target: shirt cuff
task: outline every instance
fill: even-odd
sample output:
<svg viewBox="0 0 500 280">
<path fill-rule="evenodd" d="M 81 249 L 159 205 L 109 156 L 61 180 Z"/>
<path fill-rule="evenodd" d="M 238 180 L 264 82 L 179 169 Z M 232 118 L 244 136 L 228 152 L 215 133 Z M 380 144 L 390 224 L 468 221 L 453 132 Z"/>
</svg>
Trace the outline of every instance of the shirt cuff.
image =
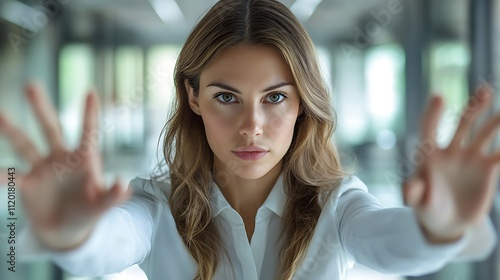
<svg viewBox="0 0 500 280">
<path fill-rule="evenodd" d="M 407 211 L 411 211 L 411 217 L 412 217 L 406 225 L 408 227 L 407 234 L 414 235 L 413 237 L 408 239 L 416 242 L 410 247 L 414 250 L 413 254 L 417 259 L 421 260 L 419 264 L 420 269 L 415 271 L 415 275 L 423 275 L 418 270 L 422 269 L 425 275 L 439 270 L 456 257 L 465 247 L 468 239 L 469 232 L 465 232 L 459 240 L 450 243 L 438 244 L 430 243 L 426 238 L 421 228 L 415 213 L 412 208 L 407 208 Z M 414 274 L 412 273 L 408 275 Z"/>
</svg>

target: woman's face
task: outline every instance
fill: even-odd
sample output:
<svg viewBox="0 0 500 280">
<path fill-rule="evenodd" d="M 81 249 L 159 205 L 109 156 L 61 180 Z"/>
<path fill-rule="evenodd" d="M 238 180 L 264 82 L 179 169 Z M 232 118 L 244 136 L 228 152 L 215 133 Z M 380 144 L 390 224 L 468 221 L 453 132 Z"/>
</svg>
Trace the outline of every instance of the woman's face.
<svg viewBox="0 0 500 280">
<path fill-rule="evenodd" d="M 288 65 L 279 52 L 270 47 L 259 45 L 245 45 L 241 44 L 230 48 L 221 53 L 214 62 L 201 72 L 199 95 L 194 97 L 192 89 L 187 85 L 190 97 L 190 105 L 194 112 L 202 117 L 208 142 L 214 154 L 214 172 L 219 175 L 223 172 L 230 172 L 222 175 L 234 175 L 247 179 L 254 179 L 262 177 L 275 167 L 281 170 L 282 159 L 290 146 L 297 117 L 299 113 L 300 98 L 294 83 L 293 77 Z"/>
</svg>

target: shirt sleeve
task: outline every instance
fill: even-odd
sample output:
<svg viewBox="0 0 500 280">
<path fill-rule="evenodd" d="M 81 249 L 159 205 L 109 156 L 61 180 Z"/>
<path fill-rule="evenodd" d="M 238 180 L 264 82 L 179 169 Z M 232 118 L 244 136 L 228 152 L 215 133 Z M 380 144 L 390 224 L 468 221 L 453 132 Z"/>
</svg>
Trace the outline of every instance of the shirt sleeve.
<svg viewBox="0 0 500 280">
<path fill-rule="evenodd" d="M 366 191 L 358 189 L 347 190 L 339 199 L 338 210 L 340 214 L 339 231 L 342 245 L 350 257 L 356 262 L 383 273 L 392 274 L 417 276 L 431 273 L 439 270 L 447 263 L 456 259 L 466 259 L 470 260 L 488 256 L 496 244 L 492 227 L 484 227 L 489 224 L 487 220 L 476 228 L 470 230 L 458 241 L 454 243 L 437 245 L 428 243 L 422 233 L 413 209 L 407 207 L 397 208 L 384 208 L 375 197 Z M 478 245 L 478 238 L 486 238 L 490 239 L 483 242 L 484 246 Z"/>
<path fill-rule="evenodd" d="M 111 208 L 99 219 L 93 231 L 87 240 L 80 246 L 70 251 L 62 252 L 52 251 L 45 248 L 37 241 L 28 225 L 20 235 L 20 260 L 25 261 L 30 261 L 42 258 L 48 258 L 67 272 L 75 276 L 100 276 L 119 272 L 134 264 L 141 263 L 150 251 L 153 228 L 153 217 L 158 207 L 151 195 L 142 190 L 141 185 L 146 180 L 138 179 L 133 179 L 129 186 L 133 188 L 134 193 L 130 199 L 122 204 Z"/>
<path fill-rule="evenodd" d="M 465 236 L 466 240 L 464 248 L 458 254 L 451 262 L 479 261 L 488 258 L 492 254 L 496 247 L 498 241 L 496 232 L 490 218 L 485 218 L 475 227 L 470 229 L 470 230 Z"/>
</svg>

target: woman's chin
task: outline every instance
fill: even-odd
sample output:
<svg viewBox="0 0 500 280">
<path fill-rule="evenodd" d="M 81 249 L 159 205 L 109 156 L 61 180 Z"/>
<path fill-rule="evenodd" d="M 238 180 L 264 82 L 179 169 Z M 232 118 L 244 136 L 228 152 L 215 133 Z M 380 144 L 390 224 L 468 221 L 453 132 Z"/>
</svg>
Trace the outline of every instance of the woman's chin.
<svg viewBox="0 0 500 280">
<path fill-rule="evenodd" d="M 235 175 L 243 179 L 251 180 L 252 179 L 259 179 L 265 176 L 270 170 L 269 168 L 264 168 L 260 166 L 255 166 L 250 167 L 243 167 L 237 170 L 233 171 Z"/>
<path fill-rule="evenodd" d="M 278 163 L 274 163 L 264 160 L 249 161 L 236 158 L 231 158 L 225 161 L 223 160 L 217 160 L 216 166 L 223 167 L 221 168 L 216 168 L 220 170 L 214 175 L 220 179 L 228 179 L 233 176 L 248 180 L 259 179 L 263 177 L 271 172 L 276 171 L 277 174 L 281 171 L 281 167 Z"/>
</svg>

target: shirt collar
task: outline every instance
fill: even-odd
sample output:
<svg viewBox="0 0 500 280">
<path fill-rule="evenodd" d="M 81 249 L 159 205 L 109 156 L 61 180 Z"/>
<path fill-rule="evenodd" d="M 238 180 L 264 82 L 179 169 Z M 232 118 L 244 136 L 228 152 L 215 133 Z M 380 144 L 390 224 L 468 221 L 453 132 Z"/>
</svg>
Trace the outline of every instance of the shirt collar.
<svg viewBox="0 0 500 280">
<path fill-rule="evenodd" d="M 267 208 L 278 215 L 280 217 L 282 217 L 284 208 L 286 201 L 286 195 L 284 191 L 283 180 L 283 173 L 281 173 L 276 181 L 276 182 L 261 208 Z M 212 219 L 218 215 L 225 209 L 231 207 L 220 190 L 217 184 L 212 179 L 211 184 L 211 189 Z"/>
</svg>

